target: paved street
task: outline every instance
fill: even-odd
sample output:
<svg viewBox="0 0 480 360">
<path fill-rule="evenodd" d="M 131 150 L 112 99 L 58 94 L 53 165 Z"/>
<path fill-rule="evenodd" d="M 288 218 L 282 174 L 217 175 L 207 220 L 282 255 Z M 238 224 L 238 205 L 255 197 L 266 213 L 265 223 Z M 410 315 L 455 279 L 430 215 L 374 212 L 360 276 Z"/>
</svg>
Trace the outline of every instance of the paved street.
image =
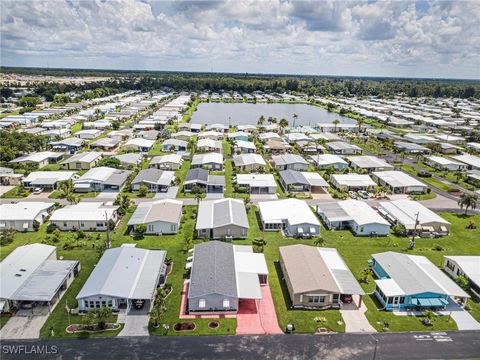
<svg viewBox="0 0 480 360">
<path fill-rule="evenodd" d="M 34 358 L 46 358 L 71 359 L 75 358 L 96 359 L 105 357 L 119 359 L 143 359 L 147 358 L 166 359 L 257 359 L 261 358 L 290 359 L 397 359 L 401 360 L 430 359 L 460 359 L 480 357 L 480 331 L 464 331 L 460 332 L 424 332 L 402 333 L 351 334 L 307 335 L 220 336 L 143 337 L 71 339 L 36 341 L 2 341 L 2 359 L 13 359 L 28 358 L 28 356 L 8 354 L 15 349 L 24 351 L 34 347 L 50 354 L 36 354 Z M 16 348 L 11 345 L 26 345 L 25 348 Z M 56 346 L 57 355 L 51 354 L 54 350 Z"/>
</svg>

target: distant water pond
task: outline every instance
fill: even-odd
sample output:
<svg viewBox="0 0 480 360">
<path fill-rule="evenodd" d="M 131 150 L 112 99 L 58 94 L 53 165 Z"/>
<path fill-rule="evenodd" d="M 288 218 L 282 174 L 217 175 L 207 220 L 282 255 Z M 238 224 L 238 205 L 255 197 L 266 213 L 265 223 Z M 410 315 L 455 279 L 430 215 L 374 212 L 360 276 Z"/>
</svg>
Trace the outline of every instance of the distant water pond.
<svg viewBox="0 0 480 360">
<path fill-rule="evenodd" d="M 295 121 L 295 125 L 309 125 L 313 126 L 318 123 L 332 123 L 336 118 L 342 123 L 347 123 L 354 124 L 355 120 L 338 115 L 337 113 L 329 112 L 322 108 L 315 106 L 304 104 L 256 103 L 200 103 L 193 115 L 191 121 L 192 123 L 207 124 L 221 123 L 235 125 L 245 125 L 247 124 L 256 125 L 259 117 L 263 115 L 266 121 L 270 117 L 276 117 L 278 122 L 282 117 L 289 121 L 290 126 L 293 126 L 293 114 L 297 114 L 298 118 Z"/>
</svg>

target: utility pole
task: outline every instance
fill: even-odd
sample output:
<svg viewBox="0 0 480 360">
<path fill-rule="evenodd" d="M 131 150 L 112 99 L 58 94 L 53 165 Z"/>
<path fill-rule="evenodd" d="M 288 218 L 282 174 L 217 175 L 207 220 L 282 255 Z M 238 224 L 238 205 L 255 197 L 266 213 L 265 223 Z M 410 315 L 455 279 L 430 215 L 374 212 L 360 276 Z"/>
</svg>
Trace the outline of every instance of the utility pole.
<svg viewBox="0 0 480 360">
<path fill-rule="evenodd" d="M 110 232 L 108 218 L 106 210 L 105 212 L 105 217 L 107 229 L 106 230 L 106 237 L 105 248 L 108 249 L 111 247 L 110 238 Z"/>
<path fill-rule="evenodd" d="M 411 241 L 410 248 L 413 249 L 415 245 L 415 239 L 417 231 L 417 227 L 419 223 L 418 219 L 419 215 L 419 212 L 418 212 L 414 215 L 416 215 L 415 223 Z"/>
</svg>

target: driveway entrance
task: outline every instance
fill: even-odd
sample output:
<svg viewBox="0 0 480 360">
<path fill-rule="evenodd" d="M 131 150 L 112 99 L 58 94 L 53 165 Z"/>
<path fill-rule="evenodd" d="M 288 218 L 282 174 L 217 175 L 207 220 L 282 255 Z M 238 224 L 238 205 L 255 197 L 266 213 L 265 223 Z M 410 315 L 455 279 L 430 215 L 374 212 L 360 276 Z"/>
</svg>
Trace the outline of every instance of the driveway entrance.
<svg viewBox="0 0 480 360">
<path fill-rule="evenodd" d="M 283 333 L 279 326 L 272 297 L 269 286 L 262 286 L 261 290 L 262 292 L 262 299 L 258 300 L 248 299 L 240 300 L 239 306 L 239 310 L 237 314 L 237 325 L 236 334 L 281 334 Z"/>
<path fill-rule="evenodd" d="M 367 309 L 363 301 L 360 307 L 358 307 L 359 301 L 359 295 L 353 295 L 353 299 L 352 303 L 346 304 L 341 308 L 340 312 L 342 316 L 343 320 L 345 324 L 345 332 L 361 333 L 362 332 L 369 333 L 376 332 L 375 328 L 371 325 L 365 315 Z"/>
</svg>

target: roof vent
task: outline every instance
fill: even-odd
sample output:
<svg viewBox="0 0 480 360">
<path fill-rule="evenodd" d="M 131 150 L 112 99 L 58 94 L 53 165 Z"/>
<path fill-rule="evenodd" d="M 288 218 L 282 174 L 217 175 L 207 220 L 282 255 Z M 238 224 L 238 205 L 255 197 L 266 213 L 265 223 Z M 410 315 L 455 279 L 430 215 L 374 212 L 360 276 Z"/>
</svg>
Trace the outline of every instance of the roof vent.
<svg viewBox="0 0 480 360">
<path fill-rule="evenodd" d="M 17 277 L 21 277 L 22 275 L 23 274 L 18 274 L 18 273 L 14 275 Z"/>
</svg>

